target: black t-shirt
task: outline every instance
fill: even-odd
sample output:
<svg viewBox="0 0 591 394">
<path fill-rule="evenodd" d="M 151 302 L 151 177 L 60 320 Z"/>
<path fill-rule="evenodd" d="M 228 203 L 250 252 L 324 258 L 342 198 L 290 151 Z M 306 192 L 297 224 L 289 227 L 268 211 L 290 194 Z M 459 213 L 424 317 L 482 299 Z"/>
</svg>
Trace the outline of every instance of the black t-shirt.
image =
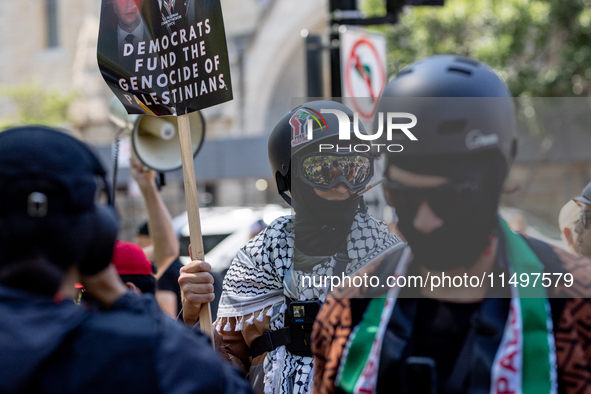
<svg viewBox="0 0 591 394">
<path fill-rule="evenodd" d="M 474 313 L 482 303 L 456 303 L 440 301 L 425 298 L 418 301 L 418 307 L 414 325 L 412 342 L 414 356 L 427 357 L 432 358 L 435 362 L 438 380 L 440 384 L 447 381 L 455 365 L 460 352 L 469 332 L 471 319 Z"/>
<path fill-rule="evenodd" d="M 424 364 L 407 364 L 420 361 L 415 357 L 424 358 L 419 362 L 424 363 L 426 357 L 434 362 L 436 389 L 438 393 L 446 393 L 446 386 L 471 327 L 471 321 L 482 304 L 482 302 L 462 304 L 423 298 L 418 299 L 400 298 L 390 320 L 382 348 L 377 393 L 409 393 L 418 394 L 431 393 L 431 381 L 430 367 Z M 353 324 L 361 318 L 360 314 L 353 314 Z M 398 332 L 399 338 L 394 337 L 394 332 Z"/>
<path fill-rule="evenodd" d="M 177 297 L 177 313 L 181 310 L 182 306 L 181 299 L 181 294 L 180 287 L 178 283 L 179 275 L 180 268 L 183 266 L 178 257 L 168 268 L 157 282 L 157 290 L 162 290 L 171 291 L 175 293 Z"/>
</svg>

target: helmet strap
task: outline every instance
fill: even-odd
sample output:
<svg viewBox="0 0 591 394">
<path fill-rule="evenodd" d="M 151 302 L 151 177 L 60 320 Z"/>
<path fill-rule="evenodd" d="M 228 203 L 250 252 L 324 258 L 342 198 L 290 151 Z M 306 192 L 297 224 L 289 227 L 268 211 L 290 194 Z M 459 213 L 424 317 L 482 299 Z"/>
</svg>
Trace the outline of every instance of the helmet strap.
<svg viewBox="0 0 591 394">
<path fill-rule="evenodd" d="M 292 200 L 288 194 L 284 191 L 281 191 L 280 194 L 284 201 L 286 201 L 290 206 L 294 206 L 292 204 Z"/>
</svg>

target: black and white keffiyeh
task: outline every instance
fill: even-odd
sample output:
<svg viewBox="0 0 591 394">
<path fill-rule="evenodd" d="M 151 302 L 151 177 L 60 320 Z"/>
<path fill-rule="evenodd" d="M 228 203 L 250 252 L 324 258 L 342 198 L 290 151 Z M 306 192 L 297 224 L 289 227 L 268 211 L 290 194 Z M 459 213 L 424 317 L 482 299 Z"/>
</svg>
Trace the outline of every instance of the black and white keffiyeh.
<svg viewBox="0 0 591 394">
<path fill-rule="evenodd" d="M 214 324 L 217 331 L 221 333 L 233 329 L 239 332 L 245 324 L 252 324 L 255 318 L 262 323 L 265 314 L 271 317 L 270 331 L 283 328 L 285 319 L 285 296 L 299 300 L 317 299 L 324 300 L 329 289 L 325 287 L 314 287 L 310 281 L 301 281 L 303 275 L 320 277 L 332 275 L 336 264 L 335 256 L 313 267 L 310 273 L 292 269 L 292 262 L 294 251 L 294 216 L 286 216 L 277 219 L 242 248 L 234 259 L 225 277 L 218 312 L 218 318 Z M 291 354 L 283 345 L 266 354 L 263 366 L 265 373 L 265 394 L 294 392 L 294 394 L 311 392 L 313 363 L 313 358 Z M 359 210 L 354 219 L 346 242 L 347 254 L 349 259 L 344 274 L 349 275 L 355 272 L 380 253 L 401 240 L 390 233 L 385 224 L 372 218 L 366 210 Z M 253 314 L 248 320 L 244 321 L 244 316 Z M 235 319 L 234 325 L 228 322 Z"/>
</svg>

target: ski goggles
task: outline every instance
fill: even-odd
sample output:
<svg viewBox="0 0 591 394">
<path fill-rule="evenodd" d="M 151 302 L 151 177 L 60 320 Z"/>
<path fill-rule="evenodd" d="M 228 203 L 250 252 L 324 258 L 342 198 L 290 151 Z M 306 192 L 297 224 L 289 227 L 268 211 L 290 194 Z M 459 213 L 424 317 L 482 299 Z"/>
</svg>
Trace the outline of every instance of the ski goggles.
<svg viewBox="0 0 591 394">
<path fill-rule="evenodd" d="M 437 216 L 443 219 L 449 218 L 460 212 L 472 202 L 479 190 L 477 183 L 470 181 L 455 183 L 451 182 L 437 187 L 427 188 L 420 188 L 410 187 L 393 180 L 385 180 L 383 186 L 385 195 L 388 205 L 395 207 L 400 212 L 406 211 L 416 213 L 421 203 L 425 200 Z"/>
<path fill-rule="evenodd" d="M 352 191 L 357 192 L 365 188 L 373 176 L 373 160 L 369 155 L 359 154 L 314 153 L 305 156 L 300 160 L 299 169 L 299 177 L 307 184 L 318 190 L 327 191 L 337 186 L 338 184 L 343 183 Z"/>
</svg>

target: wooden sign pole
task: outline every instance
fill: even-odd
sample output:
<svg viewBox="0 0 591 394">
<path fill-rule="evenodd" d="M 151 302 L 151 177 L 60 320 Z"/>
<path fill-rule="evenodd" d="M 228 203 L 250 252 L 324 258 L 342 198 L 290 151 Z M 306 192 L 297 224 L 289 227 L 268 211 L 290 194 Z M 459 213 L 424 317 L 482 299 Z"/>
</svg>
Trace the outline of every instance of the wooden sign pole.
<svg viewBox="0 0 591 394">
<path fill-rule="evenodd" d="M 193 157 L 189 120 L 189 114 L 177 116 L 181 152 L 184 186 L 190 236 L 192 255 L 193 259 L 200 260 L 204 260 L 204 252 L 199 213 L 199 205 L 197 195 Z M 202 304 L 199 318 L 200 326 L 202 332 L 210 337 L 212 344 L 214 344 L 210 303 Z"/>
</svg>

